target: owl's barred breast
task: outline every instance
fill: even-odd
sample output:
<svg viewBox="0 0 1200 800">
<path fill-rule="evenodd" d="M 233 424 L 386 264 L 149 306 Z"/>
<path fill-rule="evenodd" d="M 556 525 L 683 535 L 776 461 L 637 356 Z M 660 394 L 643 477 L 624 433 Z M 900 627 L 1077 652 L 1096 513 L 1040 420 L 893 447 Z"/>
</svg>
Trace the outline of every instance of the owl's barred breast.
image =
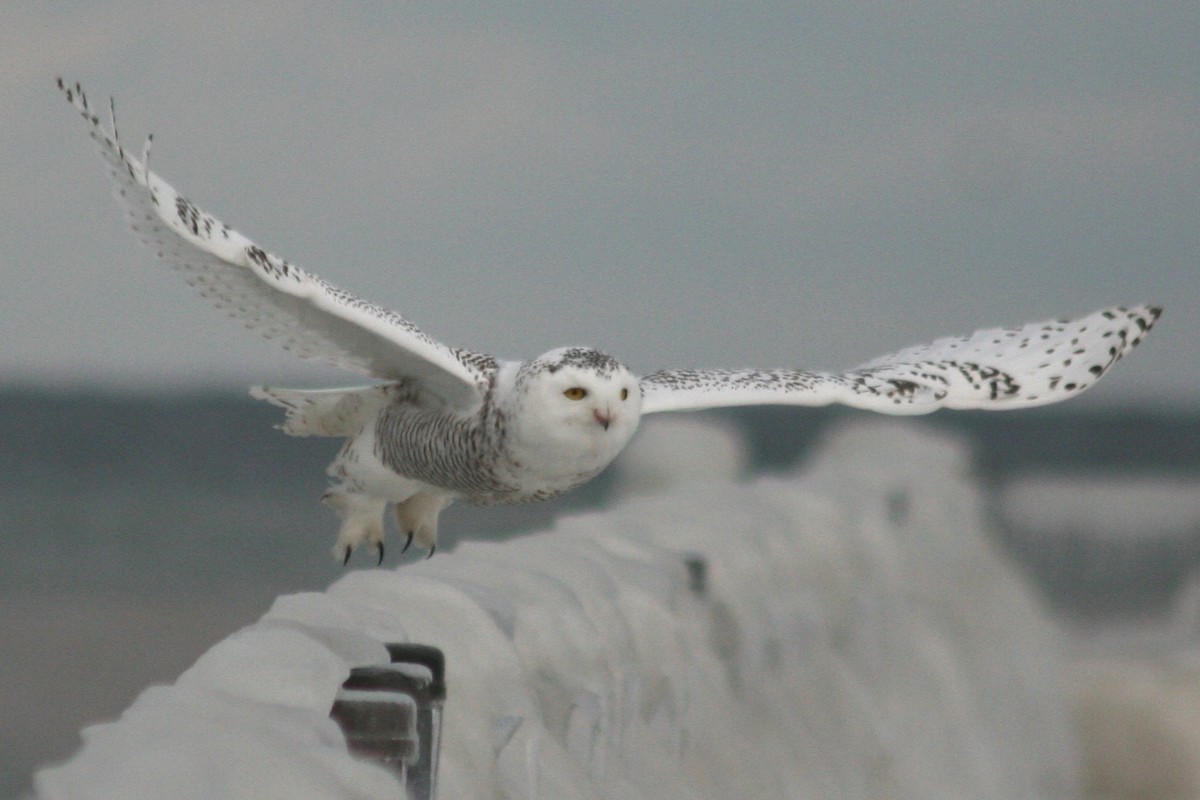
<svg viewBox="0 0 1200 800">
<path fill-rule="evenodd" d="M 532 465 L 515 461 L 507 444 L 507 427 L 502 414 L 494 407 L 487 404 L 474 414 L 466 415 L 429 410 L 403 400 L 397 400 L 380 411 L 375 427 L 374 452 L 382 464 L 402 476 L 453 492 L 465 502 L 476 505 L 510 505 L 549 499 L 574 489 L 591 479 L 599 470 L 563 475 L 549 475 Z"/>
</svg>

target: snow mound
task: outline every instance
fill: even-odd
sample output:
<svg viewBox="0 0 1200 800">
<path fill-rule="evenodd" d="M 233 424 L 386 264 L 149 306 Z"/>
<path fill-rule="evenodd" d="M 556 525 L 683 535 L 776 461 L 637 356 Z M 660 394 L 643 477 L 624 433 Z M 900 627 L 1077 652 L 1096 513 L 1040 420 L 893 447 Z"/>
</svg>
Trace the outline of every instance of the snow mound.
<svg viewBox="0 0 1200 800">
<path fill-rule="evenodd" d="M 658 493 L 668 488 L 693 483 L 735 482 L 744 478 L 749 469 L 750 456 L 744 437 L 733 422 L 719 418 L 709 419 L 686 415 L 652 415 L 641 423 L 637 435 L 621 454 L 615 466 L 617 490 L 626 495 L 644 495 Z"/>
<path fill-rule="evenodd" d="M 1200 481 L 1180 477 L 1115 475 L 1102 477 L 1061 476 L 1034 474 L 1009 482 L 1002 490 L 999 501 L 1000 511 L 1009 524 L 1021 530 L 1036 532 L 1042 536 L 1083 533 L 1094 539 L 1121 542 L 1152 539 L 1193 538 L 1200 527 Z"/>
<path fill-rule="evenodd" d="M 830 436 L 805 472 L 744 483 L 683 480 L 653 496 L 630 497 L 606 511 L 563 519 L 550 531 L 503 543 L 475 542 L 395 570 L 352 571 L 324 592 L 280 597 L 264 618 L 213 648 L 171 686 L 150 688 L 115 722 L 89 727 L 78 756 L 35 777 L 41 798 L 402 797 L 402 787 L 383 767 L 353 757 L 329 714 L 334 695 L 352 667 L 387 662 L 383 642 L 410 641 L 435 645 L 445 652 L 448 697 L 444 708 L 439 795 L 446 798 L 934 798 L 1058 798 L 1076 796 L 1075 755 L 1053 632 L 1012 570 L 986 543 L 980 492 L 970 481 L 963 446 L 903 423 L 841 429 Z M 685 432 L 685 447 L 661 446 L 684 460 L 695 458 L 695 436 Z"/>
</svg>

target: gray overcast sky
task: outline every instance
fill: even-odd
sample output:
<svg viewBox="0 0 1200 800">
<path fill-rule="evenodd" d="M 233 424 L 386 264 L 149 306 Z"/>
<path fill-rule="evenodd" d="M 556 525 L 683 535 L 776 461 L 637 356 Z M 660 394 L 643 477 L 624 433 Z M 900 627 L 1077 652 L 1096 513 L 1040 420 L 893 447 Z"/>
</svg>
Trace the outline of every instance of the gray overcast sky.
<svg viewBox="0 0 1200 800">
<path fill-rule="evenodd" d="M 302 364 L 214 312 L 128 235 L 82 125 L 52 87 L 55 75 L 81 80 L 97 99 L 113 93 L 127 144 L 155 132 L 154 168 L 198 204 L 281 256 L 403 314 L 445 342 L 522 358 L 562 344 L 594 344 L 642 372 L 666 366 L 846 368 L 898 347 L 982 327 L 1080 313 L 1113 303 L 1162 302 L 1167 314 L 1150 340 L 1082 402 L 1200 404 L 1200 3 L 666 3 L 163 3 L 153 0 L 42 3 L 6 1 L 0 9 L 0 124 L 4 132 L 0 210 L 0 385 L 30 382 L 234 386 L 248 381 L 342 383 L 355 377 Z"/>
</svg>

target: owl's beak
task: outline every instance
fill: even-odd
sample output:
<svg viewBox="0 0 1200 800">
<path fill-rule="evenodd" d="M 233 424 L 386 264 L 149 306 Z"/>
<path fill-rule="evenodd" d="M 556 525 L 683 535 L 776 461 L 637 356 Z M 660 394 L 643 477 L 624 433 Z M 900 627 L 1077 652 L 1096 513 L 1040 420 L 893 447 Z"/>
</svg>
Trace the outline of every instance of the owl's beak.
<svg viewBox="0 0 1200 800">
<path fill-rule="evenodd" d="M 593 411 L 594 419 L 607 431 L 613 419 L 613 414 L 603 412 L 598 408 Z"/>
</svg>

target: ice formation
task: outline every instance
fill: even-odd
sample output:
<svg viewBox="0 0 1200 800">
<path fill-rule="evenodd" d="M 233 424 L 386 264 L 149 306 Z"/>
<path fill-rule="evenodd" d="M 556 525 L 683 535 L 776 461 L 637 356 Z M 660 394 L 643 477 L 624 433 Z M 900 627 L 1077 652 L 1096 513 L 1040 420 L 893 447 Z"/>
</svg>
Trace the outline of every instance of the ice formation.
<svg viewBox="0 0 1200 800">
<path fill-rule="evenodd" d="M 655 496 L 629 497 L 603 512 L 561 519 L 553 530 L 504 543 L 467 543 L 451 553 L 396 569 L 352 571 L 324 592 L 282 596 L 262 619 L 212 648 L 172 686 L 148 688 L 117 721 L 85 728 L 77 756 L 35 776 L 40 798 L 402 797 L 401 785 L 382 766 L 352 757 L 328 710 L 350 667 L 386 662 L 384 642 L 411 641 L 436 645 L 445 651 L 449 694 L 444 711 L 439 794 L 445 798 L 935 798 L 1059 798 L 1077 795 L 1075 755 L 1053 632 L 1019 579 L 986 542 L 980 493 L 968 478 L 967 459 L 959 443 L 894 424 L 847 428 L 831 436 L 803 473 L 739 483 L 703 471 Z"/>
</svg>

